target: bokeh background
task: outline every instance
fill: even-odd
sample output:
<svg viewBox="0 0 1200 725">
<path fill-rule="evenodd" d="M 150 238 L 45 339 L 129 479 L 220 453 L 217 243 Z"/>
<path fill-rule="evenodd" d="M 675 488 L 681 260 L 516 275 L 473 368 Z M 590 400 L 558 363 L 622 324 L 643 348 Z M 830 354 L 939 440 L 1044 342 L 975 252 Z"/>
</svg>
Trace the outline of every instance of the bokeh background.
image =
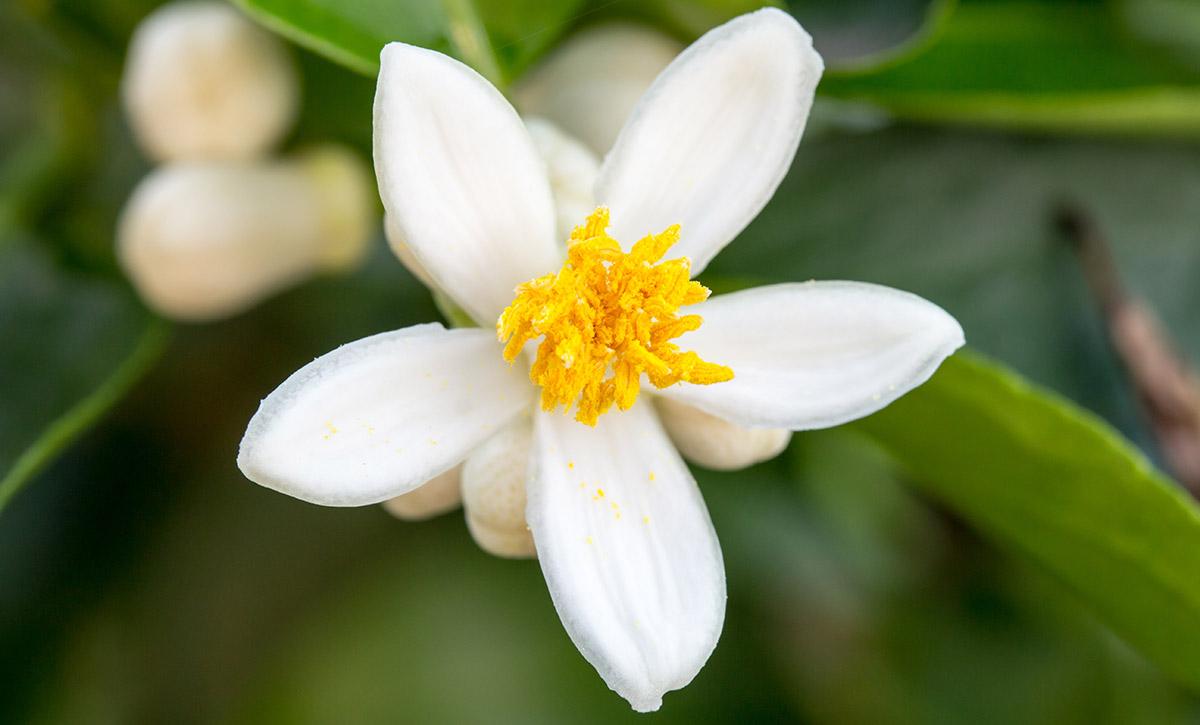
<svg viewBox="0 0 1200 725">
<path fill-rule="evenodd" d="M 223 323 L 171 324 L 147 311 L 124 279 L 112 253 L 118 213 L 149 163 L 135 147 L 117 98 L 128 38 L 153 0 L 8 0 L 0 12 L 0 474 L 40 440 L 32 474 L 0 512 L 0 723 L 660 722 L 963 723 L 1198 723 L 1200 702 L 1111 633 L 1069 589 L 1019 551 L 989 537 L 926 494 L 891 459 L 852 429 L 799 434 L 782 457 L 739 473 L 696 472 L 723 545 L 729 582 L 729 613 L 719 647 L 695 681 L 653 715 L 635 716 L 577 653 L 557 620 L 536 563 L 492 558 L 473 545 L 459 512 L 421 523 L 400 523 L 378 507 L 345 510 L 316 508 L 248 483 L 234 466 L 237 443 L 260 398 L 300 365 L 346 341 L 439 317 L 430 295 L 388 251 L 378 230 L 367 262 L 350 275 L 312 280 Z M 1101 229 L 1126 289 L 1153 309 L 1185 358 L 1200 353 L 1200 10 L 1187 0 L 853 0 L 804 0 L 787 5 L 812 33 L 832 68 L 792 171 L 766 212 L 705 272 L 712 287 L 822 277 L 867 280 L 911 290 L 945 307 L 962 322 L 972 347 L 1107 420 L 1163 467 L 1168 467 L 1078 259 L 1054 219 L 1067 202 Z M 488 28 L 514 80 L 571 33 L 615 18 L 631 18 L 686 40 L 755 4 L 734 0 L 580 2 L 543 23 L 498 22 Z M 303 107 L 287 148 L 336 139 L 370 158 L 372 79 L 290 44 L 302 76 Z"/>
</svg>

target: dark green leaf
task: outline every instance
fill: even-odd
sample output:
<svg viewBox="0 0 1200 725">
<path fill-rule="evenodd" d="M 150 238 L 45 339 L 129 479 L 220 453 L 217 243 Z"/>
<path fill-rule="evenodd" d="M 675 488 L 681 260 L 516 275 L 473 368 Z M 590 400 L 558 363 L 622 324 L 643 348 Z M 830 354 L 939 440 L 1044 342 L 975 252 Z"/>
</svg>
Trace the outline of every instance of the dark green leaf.
<svg viewBox="0 0 1200 725">
<path fill-rule="evenodd" d="M 567 0 L 553 3 L 525 0 L 516 3 L 497 0 L 375 0 L 346 3 L 333 0 L 234 0 L 240 6 L 271 29 L 335 61 L 366 75 L 373 75 L 378 72 L 380 51 L 387 42 L 400 41 L 454 54 L 493 81 L 500 84 L 524 68 L 562 34 L 581 6 L 584 0 Z"/>
<path fill-rule="evenodd" d="M 1194 68 L 1200 69 L 1200 4 L 1190 0 L 1118 0 L 1121 17 L 1130 31 L 1149 44 L 1160 47 Z"/>
<path fill-rule="evenodd" d="M 373 75 L 378 71 L 380 50 L 388 42 L 399 41 L 446 50 L 446 19 L 441 3 L 422 0 L 370 0 L 366 2 L 340 2 L 332 0 L 235 0 L 246 12 L 273 30 L 333 60 L 364 74 Z"/>
<path fill-rule="evenodd" d="M 1105 622 L 1159 666 L 1193 688 L 1200 688 L 1200 509 L 1105 423 L 1050 393 L 1036 389 L 1000 367 L 962 353 L 948 360 L 930 382 L 879 413 L 851 426 L 874 439 L 906 467 L 915 484 L 986 533 L 1029 556 L 1066 583 Z"/>
<path fill-rule="evenodd" d="M 109 284 L 67 277 L 53 267 L 41 254 L 19 245 L 0 249 L 0 340 L 0 379 L 3 383 L 4 403 L 0 410 L 0 509 L 57 454 L 91 425 L 121 397 L 159 355 L 165 339 L 165 326 L 152 320 L 136 301 L 121 289 Z"/>
<path fill-rule="evenodd" d="M 935 37 L 921 52 L 858 71 L 827 74 L 820 92 L 833 97 L 872 102 L 901 118 L 928 121 L 957 122 L 1045 131 L 1200 134 L 1200 76 L 1141 45 L 1123 29 L 1110 3 L 1043 0 L 961 0 Z"/>
<path fill-rule="evenodd" d="M 862 280 L 903 288 L 937 302 L 961 320 L 969 344 L 1106 417 L 1136 440 L 1141 440 L 1140 418 L 1106 338 L 1105 331 L 1075 259 L 1053 227 L 1054 208 L 1064 199 L 1073 199 L 1094 215 L 1112 246 L 1126 286 L 1156 310 L 1189 359 L 1200 359 L 1200 291 L 1193 281 L 1200 277 L 1200 228 L 1193 219 L 1200 192 L 1200 151 L 1163 143 L 1038 140 L 989 135 L 897 129 L 882 133 L 805 138 L 790 176 L 758 219 L 710 265 L 713 275 L 763 281 L 800 281 L 813 278 Z"/>
</svg>

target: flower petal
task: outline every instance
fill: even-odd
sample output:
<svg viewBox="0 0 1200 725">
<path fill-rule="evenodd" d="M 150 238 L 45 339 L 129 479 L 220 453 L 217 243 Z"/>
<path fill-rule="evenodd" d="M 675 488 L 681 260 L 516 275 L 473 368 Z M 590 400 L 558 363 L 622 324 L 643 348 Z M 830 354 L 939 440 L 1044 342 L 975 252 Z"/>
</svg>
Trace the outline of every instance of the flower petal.
<svg viewBox="0 0 1200 725">
<path fill-rule="evenodd" d="M 393 42 L 383 49 L 374 108 L 374 156 L 381 197 L 391 222 L 436 283 L 484 326 L 490 326 L 512 299 L 515 285 L 554 270 L 559 266 L 555 238 L 555 211 L 545 168 L 522 121 L 497 89 L 468 67 L 438 52 Z"/>
<path fill-rule="evenodd" d="M 588 148 L 549 121 L 536 117 L 525 117 L 526 126 L 547 167 L 556 209 L 557 231 L 564 257 L 566 243 L 575 226 L 582 224 L 595 207 L 593 196 L 596 178 L 599 171 L 599 161 Z"/>
<path fill-rule="evenodd" d="M 696 274 L 761 211 L 787 172 L 803 131 L 824 65 L 809 36 L 787 13 L 769 7 L 737 18 L 707 33 L 679 56 L 660 76 L 638 104 L 607 158 L 597 183 L 597 200 L 612 209 L 612 236 L 628 243 L 677 223 L 682 227 L 682 239 L 671 253 L 690 257 Z"/>
<path fill-rule="evenodd" d="M 965 342 L 958 321 L 937 306 L 917 296 L 883 286 L 851 282 L 810 282 L 767 286 L 716 297 L 691 309 L 704 318 L 700 329 L 681 338 L 681 347 L 698 352 L 702 358 L 732 367 L 734 380 L 706 386 L 681 384 L 658 392 L 739 424 L 801 430 L 833 426 L 873 413 L 928 379 L 944 359 Z"/>
<path fill-rule="evenodd" d="M 436 323 L 375 335 L 343 346 L 298 370 L 265 399 L 250 422 L 240 447 L 238 466 L 250 480 L 306 501 L 330 506 L 351 506 L 377 503 L 412 490 L 461 462 L 472 449 L 530 404 L 533 389 L 520 369 L 505 365 L 492 332 L 479 329 L 446 330 Z"/>
<path fill-rule="evenodd" d="M 526 514 L 553 602 L 572 640 L 608 684 L 638 711 L 657 710 L 665 692 L 683 687 L 692 680 L 712 652 L 722 628 L 725 604 L 725 581 L 720 549 L 701 495 L 691 475 L 666 436 L 648 403 L 642 402 L 625 412 L 603 415 L 594 429 L 556 413 L 535 412 L 535 447 Z"/>
</svg>

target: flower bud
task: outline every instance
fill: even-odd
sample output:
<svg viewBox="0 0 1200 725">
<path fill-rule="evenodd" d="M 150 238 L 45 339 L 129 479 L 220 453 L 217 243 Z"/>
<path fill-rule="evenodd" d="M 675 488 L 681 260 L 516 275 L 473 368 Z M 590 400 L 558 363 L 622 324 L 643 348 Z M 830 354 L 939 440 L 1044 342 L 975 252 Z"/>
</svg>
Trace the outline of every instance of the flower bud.
<svg viewBox="0 0 1200 725">
<path fill-rule="evenodd" d="M 636 103 L 658 75 L 682 51 L 682 45 L 668 36 L 644 26 L 626 23 L 617 23 L 590 28 L 571 37 L 543 62 L 529 73 L 514 90 L 516 105 L 523 113 L 545 117 L 601 155 L 607 153 Z"/>
<path fill-rule="evenodd" d="M 124 269 L 148 305 L 169 318 L 198 321 L 224 317 L 243 311 L 268 295 L 307 278 L 315 272 L 342 270 L 362 258 L 374 224 L 373 188 L 365 165 L 356 155 L 336 147 L 322 147 L 292 160 L 269 163 L 189 163 L 164 166 L 145 177 L 128 201 L 118 228 L 118 255 Z"/>
<path fill-rule="evenodd" d="M 385 501 L 382 505 L 391 514 L 399 519 L 410 521 L 419 521 L 435 517 L 453 510 L 461 504 L 462 499 L 460 482 L 462 465 L 453 468 L 437 476 L 410 492 Z"/>
<path fill-rule="evenodd" d="M 593 189 L 599 170 L 599 162 L 595 155 L 583 144 L 564 132 L 551 122 L 543 118 L 528 117 L 525 122 L 540 156 L 545 161 L 556 208 L 557 229 L 560 241 L 565 244 L 573 228 L 581 223 L 595 208 Z"/>
<path fill-rule="evenodd" d="M 656 399 L 658 413 L 670 438 L 682 455 L 695 464 L 714 470 L 737 470 L 775 457 L 785 449 L 791 438 L 791 431 L 785 429 L 763 428 L 745 428 L 686 404 L 659 395 Z"/>
<path fill-rule="evenodd" d="M 159 161 L 196 160 L 245 160 L 262 154 L 279 141 L 294 121 L 298 99 L 298 83 L 292 62 L 281 42 L 251 22 L 225 2 L 198 0 L 168 4 L 148 16 L 135 31 L 128 52 L 122 84 L 123 101 L 134 133 L 148 155 Z"/>
<path fill-rule="evenodd" d="M 462 481 L 463 504 L 468 528 L 479 547 L 494 555 L 507 558 L 531 558 L 536 556 L 533 539 L 525 520 L 526 493 L 525 487 L 532 432 L 530 421 L 522 420 L 507 427 L 491 438 L 470 455 L 463 466 Z"/>
</svg>

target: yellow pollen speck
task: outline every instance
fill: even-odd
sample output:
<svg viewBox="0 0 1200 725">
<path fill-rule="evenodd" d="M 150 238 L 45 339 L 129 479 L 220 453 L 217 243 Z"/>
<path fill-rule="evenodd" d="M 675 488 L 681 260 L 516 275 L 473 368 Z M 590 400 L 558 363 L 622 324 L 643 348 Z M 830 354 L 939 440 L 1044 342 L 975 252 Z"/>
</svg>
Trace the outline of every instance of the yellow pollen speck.
<svg viewBox="0 0 1200 725">
<path fill-rule="evenodd" d="M 650 523 L 650 519 L 648 515 L 643 515 L 642 520 L 643 524 L 647 525 Z"/>
<path fill-rule="evenodd" d="M 602 488 L 597 488 L 597 489 L 596 493 L 597 497 L 604 498 L 605 494 Z"/>
<path fill-rule="evenodd" d="M 590 544 L 594 544 L 593 539 L 591 536 L 587 536 L 585 540 L 586 540 L 586 543 Z"/>
<path fill-rule="evenodd" d="M 567 465 L 567 466 L 569 470 L 573 470 L 574 469 L 574 465 L 573 461 L 569 461 Z"/>
<path fill-rule="evenodd" d="M 560 271 L 520 284 L 515 298 L 496 323 L 498 336 L 505 345 L 502 356 L 511 363 L 530 340 L 542 337 L 529 377 L 542 388 L 541 401 L 542 410 L 569 409 L 578 400 L 576 420 L 592 426 L 615 403 L 619 410 L 628 410 L 636 401 L 643 372 L 656 388 L 665 388 L 676 383 L 713 384 L 734 378 L 730 368 L 704 361 L 695 352 L 682 352 L 672 340 L 701 326 L 702 318 L 696 314 L 677 316 L 678 308 L 706 300 L 711 291 L 690 278 L 690 261 L 685 257 L 659 262 L 680 235 L 678 224 L 643 238 L 626 255 L 618 242 L 607 234 L 609 210 L 601 206 L 570 235 L 567 261 Z"/>
<path fill-rule="evenodd" d="M 655 473 L 651 470 L 648 477 L 649 481 L 653 482 L 655 479 Z"/>
</svg>

